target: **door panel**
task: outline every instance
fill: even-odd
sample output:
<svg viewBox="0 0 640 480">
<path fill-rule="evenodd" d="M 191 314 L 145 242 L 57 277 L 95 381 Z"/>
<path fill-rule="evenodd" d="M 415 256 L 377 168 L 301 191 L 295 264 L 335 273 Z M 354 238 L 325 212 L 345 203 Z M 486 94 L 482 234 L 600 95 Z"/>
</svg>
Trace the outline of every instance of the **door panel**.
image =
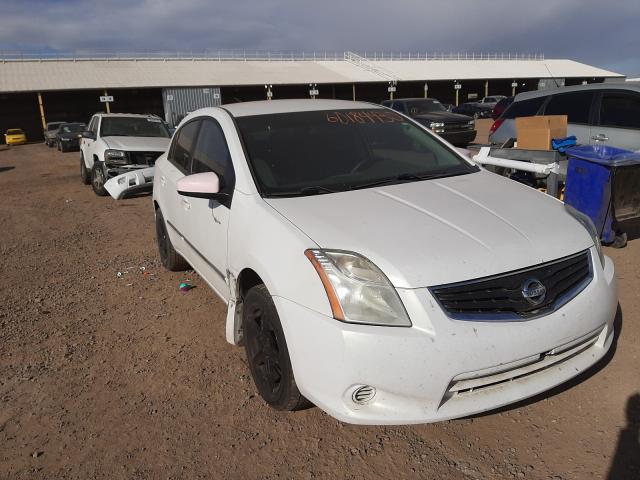
<svg viewBox="0 0 640 480">
<path fill-rule="evenodd" d="M 168 155 L 168 160 L 161 163 L 160 171 L 155 174 L 154 182 L 159 182 L 160 188 L 163 192 L 164 205 L 161 206 L 171 240 L 176 250 L 184 254 L 186 245 L 184 239 L 185 216 L 191 199 L 178 194 L 176 182 L 189 173 L 191 166 L 191 152 L 200 127 L 200 120 L 195 120 L 185 124 L 175 134 Z M 186 259 L 191 262 L 190 258 Z"/>
<path fill-rule="evenodd" d="M 631 150 L 640 150 L 640 94 L 634 92 L 619 90 L 610 90 L 603 93 L 598 114 L 598 122 L 592 129 L 591 144 L 603 143 L 615 147 Z"/>
<path fill-rule="evenodd" d="M 184 207 L 185 223 L 185 236 L 188 243 L 187 247 L 192 251 L 193 266 L 223 299 L 228 300 L 229 294 L 226 271 L 228 266 L 227 255 L 227 236 L 230 212 L 230 200 L 222 203 L 212 199 L 188 198 L 189 205 Z M 200 173 L 214 171 L 221 179 L 221 192 L 228 194 L 231 200 L 235 183 L 235 177 L 225 137 L 219 124 L 212 118 L 203 119 L 193 154 L 191 173 Z"/>
</svg>

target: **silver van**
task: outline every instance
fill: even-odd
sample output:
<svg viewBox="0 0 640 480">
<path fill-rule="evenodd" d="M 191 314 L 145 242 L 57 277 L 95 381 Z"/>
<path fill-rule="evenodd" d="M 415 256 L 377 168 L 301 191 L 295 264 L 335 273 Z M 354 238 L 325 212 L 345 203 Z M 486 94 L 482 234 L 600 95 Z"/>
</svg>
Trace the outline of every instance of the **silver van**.
<svg viewBox="0 0 640 480">
<path fill-rule="evenodd" d="M 568 135 L 576 135 L 578 143 L 583 145 L 603 143 L 612 146 L 632 150 L 640 150 L 640 83 L 631 82 L 625 83 L 603 83 L 561 88 L 549 90 L 525 92 L 517 95 L 514 101 L 495 122 L 490 131 L 489 141 L 493 144 L 502 144 L 511 138 L 516 138 L 515 118 L 539 115 L 568 115 Z"/>
</svg>

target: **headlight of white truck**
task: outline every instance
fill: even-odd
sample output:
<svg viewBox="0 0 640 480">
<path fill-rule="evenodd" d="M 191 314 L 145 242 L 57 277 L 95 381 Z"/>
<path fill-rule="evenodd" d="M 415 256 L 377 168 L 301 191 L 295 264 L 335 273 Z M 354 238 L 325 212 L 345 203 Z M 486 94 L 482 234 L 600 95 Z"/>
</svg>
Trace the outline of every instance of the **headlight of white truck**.
<svg viewBox="0 0 640 480">
<path fill-rule="evenodd" d="M 109 149 L 104 152 L 104 160 L 109 163 L 113 165 L 125 165 L 129 163 L 128 158 L 126 152 L 119 150 Z"/>
<path fill-rule="evenodd" d="M 411 322 L 401 301 L 396 291 L 382 271 L 366 258 L 354 252 L 335 250 L 310 249 L 305 252 L 319 275 L 327 293 L 334 318 L 345 322 L 389 326 L 411 326 Z"/>
<path fill-rule="evenodd" d="M 582 224 L 592 237 L 595 246 L 600 260 L 601 266 L 604 267 L 604 255 L 598 232 L 592 220 L 588 216 L 569 205 L 565 204 L 566 211 Z"/>
</svg>

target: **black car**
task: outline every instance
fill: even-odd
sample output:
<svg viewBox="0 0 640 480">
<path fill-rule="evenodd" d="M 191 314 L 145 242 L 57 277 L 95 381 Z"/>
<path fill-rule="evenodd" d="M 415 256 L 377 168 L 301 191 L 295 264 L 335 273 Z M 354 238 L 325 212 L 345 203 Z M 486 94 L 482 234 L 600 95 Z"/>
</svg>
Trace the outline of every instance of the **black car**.
<svg viewBox="0 0 640 480">
<path fill-rule="evenodd" d="M 60 125 L 56 134 L 56 143 L 58 150 L 64 152 L 72 150 L 79 150 L 80 140 L 82 136 L 82 132 L 86 130 L 86 125 L 83 123 L 64 123 Z"/>
<path fill-rule="evenodd" d="M 393 109 L 411 117 L 416 121 L 420 123 L 439 135 L 444 139 L 456 146 L 466 146 L 475 139 L 476 135 L 474 120 L 468 116 L 458 114 L 449 112 L 438 100 L 430 98 L 408 98 L 404 99 L 388 100 L 382 102 L 382 105 Z"/>
<path fill-rule="evenodd" d="M 453 107 L 452 112 L 470 116 L 476 119 L 483 118 L 491 118 L 492 112 L 493 107 L 487 106 L 482 106 L 475 102 L 468 102 L 456 107 Z"/>
</svg>

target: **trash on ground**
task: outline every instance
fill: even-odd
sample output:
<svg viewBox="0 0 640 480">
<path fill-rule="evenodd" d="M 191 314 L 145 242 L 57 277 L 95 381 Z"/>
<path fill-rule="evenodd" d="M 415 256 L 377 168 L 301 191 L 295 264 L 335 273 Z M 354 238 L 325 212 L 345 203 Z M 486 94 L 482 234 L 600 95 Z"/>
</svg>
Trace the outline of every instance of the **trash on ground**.
<svg viewBox="0 0 640 480">
<path fill-rule="evenodd" d="M 179 287 L 180 291 L 185 292 L 187 292 L 194 288 L 194 286 L 189 282 L 191 281 L 187 280 L 180 283 Z"/>
</svg>

